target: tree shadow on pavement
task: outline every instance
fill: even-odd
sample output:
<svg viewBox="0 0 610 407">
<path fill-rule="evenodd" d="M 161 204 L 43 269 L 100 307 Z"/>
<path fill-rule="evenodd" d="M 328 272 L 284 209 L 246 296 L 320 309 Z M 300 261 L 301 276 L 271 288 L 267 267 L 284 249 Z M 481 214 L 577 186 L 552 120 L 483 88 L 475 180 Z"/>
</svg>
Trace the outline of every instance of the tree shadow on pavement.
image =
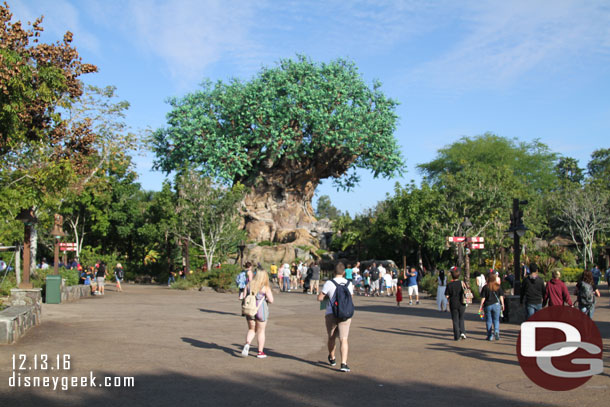
<svg viewBox="0 0 610 407">
<path fill-rule="evenodd" d="M 216 310 L 206 309 L 200 308 L 199 311 L 207 313 L 210 313 L 222 315 L 241 316 L 240 314 L 233 312 L 218 311 Z"/>
<path fill-rule="evenodd" d="M 214 343 L 204 342 L 196 339 L 181 337 L 182 341 L 190 344 L 195 347 L 204 349 L 219 350 L 224 352 L 234 357 L 242 358 L 241 351 L 243 344 L 232 344 L 232 347 L 225 346 Z M 265 352 L 269 357 L 293 360 L 299 362 L 326 369 L 330 368 L 326 362 L 322 361 L 315 362 L 311 360 L 306 360 L 293 355 L 286 354 L 276 351 L 272 348 L 265 348 Z M 251 349 L 256 349 L 256 345 L 252 345 Z"/>
<path fill-rule="evenodd" d="M 537 399 L 533 402 L 531 397 L 526 401 L 502 390 L 490 391 L 486 390 L 406 380 L 380 383 L 365 374 L 329 372 L 313 375 L 284 372 L 280 375 L 268 373 L 260 368 L 260 364 L 247 366 L 240 372 L 224 376 L 197 377 L 180 372 L 171 371 L 160 374 L 135 374 L 135 386 L 130 388 L 70 389 L 62 392 L 43 389 L 19 388 L 1 394 L 5 406 L 36 407 L 42 406 L 49 407 L 84 406 L 91 407 L 124 406 L 135 407 L 178 406 L 182 407 L 197 406 L 235 406 L 246 405 L 256 407 L 317 406 L 408 406 L 419 407 L 468 405 L 525 407 L 534 404 L 541 406 L 552 406 Z M 98 377 L 117 376 L 117 372 L 96 372 Z"/>
<path fill-rule="evenodd" d="M 493 351 L 488 351 L 480 349 L 475 349 L 460 347 L 451 344 L 443 343 L 438 343 L 427 346 L 426 348 L 435 351 L 443 351 L 475 359 L 479 361 L 488 362 L 493 362 L 519 366 L 516 354 L 510 354 Z M 514 358 L 514 360 L 501 359 L 493 356 L 501 354 L 507 355 Z M 469 338 L 465 341 L 471 340 Z"/>
<path fill-rule="evenodd" d="M 373 312 L 391 315 L 392 314 L 396 315 L 411 316 L 429 318 L 434 318 L 445 319 L 451 322 L 451 317 L 449 312 L 439 312 L 438 310 L 416 306 L 400 307 L 389 305 L 359 305 L 355 307 L 356 312 Z M 476 313 L 466 312 L 464 315 L 465 320 L 470 321 L 480 321 L 480 319 Z"/>
</svg>

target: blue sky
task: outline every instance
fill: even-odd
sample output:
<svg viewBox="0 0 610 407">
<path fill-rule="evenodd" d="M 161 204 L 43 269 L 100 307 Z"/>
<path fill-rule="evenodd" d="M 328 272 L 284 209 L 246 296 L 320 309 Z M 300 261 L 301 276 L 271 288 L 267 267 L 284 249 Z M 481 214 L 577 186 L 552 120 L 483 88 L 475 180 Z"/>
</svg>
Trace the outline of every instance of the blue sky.
<svg viewBox="0 0 610 407">
<path fill-rule="evenodd" d="M 353 214 L 376 205 L 396 184 L 422 179 L 415 165 L 434 159 L 437 150 L 465 136 L 475 136 L 489 131 L 502 136 L 527 141 L 538 138 L 558 153 L 578 159 L 584 168 L 593 150 L 610 147 L 610 3 L 606 1 L 559 0 L 463 1 L 292 1 L 168 0 L 164 1 L 8 0 L 15 19 L 25 22 L 44 14 L 44 41 L 60 40 L 67 29 L 74 33 L 74 42 L 84 62 L 96 64 L 101 72 L 84 77 L 86 83 L 117 86 L 119 96 L 132 104 L 126 120 L 133 129 L 156 128 L 165 125 L 166 98 L 194 91 L 203 79 L 251 78 L 262 66 L 274 65 L 279 59 L 303 53 L 318 61 L 329 61 L 341 57 L 353 59 L 367 83 L 379 78 L 385 93 L 401 102 L 397 112 L 400 118 L 396 134 L 409 168 L 404 177 L 391 180 L 375 179 L 363 172 L 361 185 L 352 192 L 337 192 L 328 180 L 318 188 L 317 195 L 328 194 L 336 206 Z M 139 180 L 145 189 L 159 189 L 164 175 L 150 171 L 153 157 L 149 155 L 136 158 Z"/>
</svg>

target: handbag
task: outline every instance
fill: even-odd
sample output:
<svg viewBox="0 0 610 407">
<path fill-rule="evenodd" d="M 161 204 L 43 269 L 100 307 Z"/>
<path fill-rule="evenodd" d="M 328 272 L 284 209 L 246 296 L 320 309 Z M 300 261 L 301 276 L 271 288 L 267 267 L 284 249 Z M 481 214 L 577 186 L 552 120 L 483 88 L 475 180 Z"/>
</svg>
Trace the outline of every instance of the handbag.
<svg viewBox="0 0 610 407">
<path fill-rule="evenodd" d="M 473 294 L 470 288 L 463 282 L 461 282 L 463 290 L 461 302 L 462 304 L 467 306 L 472 303 L 474 295 Z"/>
</svg>

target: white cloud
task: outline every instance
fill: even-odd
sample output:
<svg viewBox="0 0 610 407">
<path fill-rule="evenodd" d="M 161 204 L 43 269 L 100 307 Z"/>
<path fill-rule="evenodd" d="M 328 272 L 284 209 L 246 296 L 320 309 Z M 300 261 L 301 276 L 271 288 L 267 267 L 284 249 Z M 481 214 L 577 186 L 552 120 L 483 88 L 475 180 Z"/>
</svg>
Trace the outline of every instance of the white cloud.
<svg viewBox="0 0 610 407">
<path fill-rule="evenodd" d="M 188 82 L 201 79 L 209 66 L 228 56 L 244 62 L 260 49 L 250 36 L 250 30 L 254 23 L 252 2 L 228 2 L 217 0 L 198 1 L 194 0 L 173 0 L 160 2 L 153 0 L 133 1 L 127 4 L 123 21 L 123 29 L 129 32 L 139 49 L 162 59 L 171 75 L 177 81 Z"/>
<path fill-rule="evenodd" d="M 429 80 L 442 86 L 483 87 L 504 87 L 511 84 L 523 75 L 535 69 L 543 69 L 549 73 L 574 65 L 574 61 L 607 53 L 610 47 L 609 33 L 610 21 L 610 9 L 601 2 L 572 0 L 558 1 L 537 1 L 515 0 L 508 2 L 474 2 L 459 11 L 466 33 L 451 46 L 448 52 L 420 66 L 416 72 L 417 80 Z"/>
<path fill-rule="evenodd" d="M 67 30 L 74 34 L 74 38 L 73 45 L 78 49 L 83 48 L 95 54 L 99 54 L 101 48 L 99 39 L 83 26 L 78 10 L 71 4 L 64 0 L 55 0 L 52 2 L 41 0 L 34 0 L 25 2 L 18 2 L 10 6 L 14 21 L 19 19 L 22 23 L 33 22 L 42 15 L 44 16 L 42 25 L 44 29 L 44 40 L 50 42 L 61 41 Z"/>
</svg>

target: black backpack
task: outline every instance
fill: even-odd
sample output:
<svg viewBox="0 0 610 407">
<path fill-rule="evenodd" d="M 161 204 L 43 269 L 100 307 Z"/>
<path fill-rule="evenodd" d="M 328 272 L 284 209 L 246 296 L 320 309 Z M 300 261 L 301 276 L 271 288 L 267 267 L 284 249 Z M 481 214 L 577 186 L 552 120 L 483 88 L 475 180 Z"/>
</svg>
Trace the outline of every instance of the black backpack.
<svg viewBox="0 0 610 407">
<path fill-rule="evenodd" d="M 377 281 L 379 278 L 379 272 L 378 268 L 373 268 L 371 274 L 371 280 L 373 281 Z"/>
<path fill-rule="evenodd" d="M 595 301 L 593 288 L 589 283 L 581 282 L 578 292 L 578 300 L 581 307 L 589 308 L 593 305 Z"/>
<path fill-rule="evenodd" d="M 334 316 L 339 319 L 344 320 L 351 318 L 353 315 L 355 310 L 351 294 L 348 288 L 350 283 L 349 281 L 345 284 L 339 284 L 335 281 L 331 280 L 336 287 L 335 293 L 332 299 L 331 305 Z"/>
</svg>

